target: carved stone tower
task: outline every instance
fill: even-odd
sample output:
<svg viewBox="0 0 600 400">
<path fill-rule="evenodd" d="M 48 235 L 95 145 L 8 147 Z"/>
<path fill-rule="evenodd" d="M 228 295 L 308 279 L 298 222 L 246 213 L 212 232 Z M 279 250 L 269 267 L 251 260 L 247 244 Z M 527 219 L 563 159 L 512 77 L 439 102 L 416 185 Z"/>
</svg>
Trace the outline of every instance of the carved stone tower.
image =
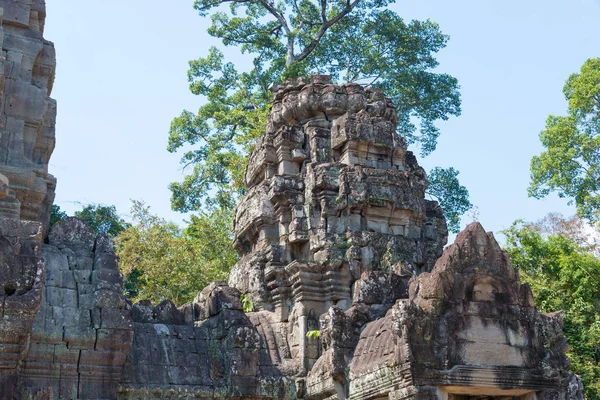
<svg viewBox="0 0 600 400">
<path fill-rule="evenodd" d="M 49 157 L 54 147 L 54 131 L 56 104 L 49 96 L 54 79 L 55 57 L 53 44 L 43 39 L 45 5 L 43 1 L 11 1 L 1 0 L 0 5 L 0 43 L 2 47 L 0 54 L 0 301 L 2 305 L 0 318 L 0 399 L 11 398 L 18 381 L 18 372 L 29 347 L 33 320 L 39 308 L 43 290 L 44 265 L 41 253 L 42 242 L 54 196 L 55 179 L 47 171 Z"/>
<path fill-rule="evenodd" d="M 4 16 L 0 18 L 0 41 L 2 48 L 0 61 L 0 217 L 41 222 L 43 226 L 43 231 L 47 232 L 50 209 L 53 202 L 56 179 L 48 173 L 48 165 L 55 143 L 56 101 L 50 97 L 54 81 L 56 61 L 54 45 L 43 38 L 45 18 L 45 2 L 41 0 L 16 1 L 2 0 L 0 4 Z"/>
<path fill-rule="evenodd" d="M 397 134 L 395 106 L 379 90 L 366 89 L 357 84 L 332 85 L 328 76 L 314 76 L 290 81 L 276 89 L 266 131 L 251 154 L 245 176 L 248 192 L 238 205 L 235 221 L 235 246 L 243 257 L 231 274 L 230 285 L 252 295 L 256 307 L 276 312 L 280 321 L 290 321 L 293 327 L 290 337 L 292 353 L 303 361 L 305 371 L 316 361 L 316 352 L 307 348 L 306 332 L 318 329 L 318 317 L 334 305 L 346 310 L 352 303 L 353 285 L 364 272 L 375 270 L 390 272 L 406 277 L 431 269 L 447 240 L 446 224 L 437 203 L 425 200 L 426 176 L 411 152 L 407 151 L 404 139 Z"/>
</svg>

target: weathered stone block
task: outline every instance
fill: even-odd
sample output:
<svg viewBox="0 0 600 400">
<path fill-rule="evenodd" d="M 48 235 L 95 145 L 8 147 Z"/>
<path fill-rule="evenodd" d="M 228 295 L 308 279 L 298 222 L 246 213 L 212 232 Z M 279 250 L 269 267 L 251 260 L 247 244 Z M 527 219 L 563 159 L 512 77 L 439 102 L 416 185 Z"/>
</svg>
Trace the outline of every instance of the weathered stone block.
<svg viewBox="0 0 600 400">
<path fill-rule="evenodd" d="M 0 7 L 4 9 L 3 20 L 5 24 L 13 25 L 21 27 L 28 28 L 29 26 L 31 8 L 29 5 L 12 1 L 0 1 Z"/>
<path fill-rule="evenodd" d="M 77 218 L 73 217 L 62 218 L 56 225 L 54 225 L 48 236 L 49 243 L 59 249 L 68 248 L 75 252 L 79 257 L 85 257 L 91 254 L 94 244 L 95 238 L 92 230 L 84 222 Z"/>
</svg>

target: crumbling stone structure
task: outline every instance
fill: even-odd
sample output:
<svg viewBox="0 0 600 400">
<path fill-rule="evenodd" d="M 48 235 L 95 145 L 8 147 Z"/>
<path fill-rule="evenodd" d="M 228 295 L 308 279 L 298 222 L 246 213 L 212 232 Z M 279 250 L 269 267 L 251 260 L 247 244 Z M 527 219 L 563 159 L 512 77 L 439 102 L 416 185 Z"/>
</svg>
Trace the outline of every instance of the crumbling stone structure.
<svg viewBox="0 0 600 400">
<path fill-rule="evenodd" d="M 446 242 L 447 232 L 444 218 L 437 203 L 425 200 L 426 177 L 402 138 L 396 134 L 396 108 L 381 92 L 369 90 L 355 84 L 341 86 L 331 85 L 328 77 L 314 75 L 308 83 L 303 78 L 289 82 L 276 90 L 266 129 L 250 158 L 246 174 L 248 193 L 240 202 L 235 219 L 234 244 L 243 257 L 231 272 L 230 285 L 252 295 L 258 309 L 272 311 L 278 324 L 288 325 L 288 342 L 293 357 L 301 360 L 301 370 L 306 373 L 316 361 L 318 353 L 306 338 L 307 331 L 319 329 L 319 316 L 333 306 L 346 309 L 352 304 L 353 285 L 365 271 L 384 271 L 405 277 L 431 269 Z"/>
<path fill-rule="evenodd" d="M 56 61 L 54 45 L 43 38 L 46 11 L 44 0 L 2 0 L 0 3 L 3 13 L 0 17 L 0 43 L 2 43 L 2 53 L 0 57 L 0 97 L 3 101 L 0 105 L 0 218 L 7 218 L 41 222 L 45 234 L 46 232 L 57 179 L 48 173 L 48 163 L 54 148 L 55 136 L 56 102 L 50 96 L 54 81 Z"/>
<path fill-rule="evenodd" d="M 0 303 L 0 399 L 35 399 L 115 398 L 125 359 L 131 346 L 132 324 L 130 313 L 131 306 L 122 295 L 122 279 L 118 271 L 113 247 L 106 236 L 94 237 L 90 229 L 78 220 L 70 218 L 63 221 L 48 235 L 48 224 L 56 181 L 48 172 L 48 163 L 54 147 L 56 103 L 50 96 L 54 80 L 55 56 L 53 44 L 42 37 L 46 16 L 44 0 L 0 0 L 0 42 L 2 46 L 0 57 Z"/>
<path fill-rule="evenodd" d="M 79 219 L 70 217 L 62 220 L 50 231 L 47 244 L 42 245 L 41 253 L 45 262 L 44 289 L 41 298 L 41 305 L 34 318 L 28 352 L 21 362 L 19 370 L 19 383 L 21 391 L 52 399 L 115 399 L 126 356 L 130 351 L 132 340 L 131 304 L 123 295 L 122 278 L 117 267 L 117 259 L 111 242 L 105 234 L 97 236 Z"/>
<path fill-rule="evenodd" d="M 447 237 L 445 221 L 437 203 L 425 200 L 427 178 L 397 132 L 394 105 L 380 92 L 354 84 L 334 85 L 324 75 L 290 81 L 275 89 L 270 117 L 246 168 L 247 195 L 240 201 L 235 218 L 234 244 L 241 256 L 228 282 L 215 282 L 200 291 L 194 302 L 178 307 L 166 300 L 155 306 L 146 301 L 133 304 L 122 295 L 122 281 L 111 242 L 106 235 L 97 236 L 77 218 L 65 218 L 46 232 L 47 214 L 53 198 L 54 180 L 47 172 L 47 162 L 53 147 L 55 103 L 49 97 L 54 67 L 53 46 L 42 38 L 45 10 L 42 0 L 0 1 L 4 9 L 4 37 L 0 134 L 0 174 L 0 296 L 2 303 L 0 325 L 0 399 L 104 399 L 463 399 L 511 398 L 561 400 L 583 398 L 580 381 L 569 373 L 561 313 L 543 314 L 535 309 L 529 286 L 520 284 L 518 274 L 494 239 L 477 223 L 471 224 L 442 253 Z M 240 295 L 253 299 L 254 311 L 244 313 Z"/>
</svg>

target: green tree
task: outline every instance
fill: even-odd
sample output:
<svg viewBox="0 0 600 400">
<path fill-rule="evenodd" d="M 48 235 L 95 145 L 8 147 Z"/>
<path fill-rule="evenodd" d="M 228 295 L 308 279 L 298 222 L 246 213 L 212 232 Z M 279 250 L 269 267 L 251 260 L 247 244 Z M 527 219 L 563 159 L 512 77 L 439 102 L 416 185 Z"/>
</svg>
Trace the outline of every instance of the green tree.
<svg viewBox="0 0 600 400">
<path fill-rule="evenodd" d="M 441 32 L 437 24 L 428 20 L 407 22 L 388 8 L 390 0 L 298 0 L 274 2 L 267 0 L 195 0 L 194 7 L 203 17 L 210 16 L 212 23 L 208 29 L 209 34 L 221 40 L 224 45 L 238 47 L 243 53 L 252 55 L 252 68 L 241 72 L 215 47 L 210 48 L 206 57 L 191 61 L 188 76 L 191 92 L 206 97 L 206 103 L 195 113 L 186 110 L 171 123 L 168 150 L 174 152 L 186 147 L 181 163 L 193 169 L 182 181 L 171 184 L 173 209 L 185 212 L 210 207 L 231 208 L 239 195 L 244 193 L 243 174 L 249 153 L 263 128 L 271 99 L 270 86 L 290 77 L 317 73 L 330 74 L 334 80 L 352 81 L 382 89 L 397 105 L 398 133 L 420 147 L 422 156 L 435 150 L 439 131 L 434 122 L 461 114 L 457 79 L 447 74 L 432 72 L 439 65 L 434 55 L 445 46 L 449 38 Z"/>
<path fill-rule="evenodd" d="M 514 266 L 519 269 L 522 281 L 529 283 L 535 298 L 536 305 L 542 312 L 564 311 L 564 332 L 568 340 L 570 348 L 568 353 L 571 363 L 571 371 L 581 376 L 585 386 L 585 395 L 587 399 L 600 399 L 600 301 L 600 260 L 573 239 L 562 233 L 543 234 L 539 232 L 535 224 L 526 224 L 518 220 L 505 233 L 507 239 L 506 248 Z"/>
<path fill-rule="evenodd" d="M 233 218 L 232 212 L 227 210 L 215 210 L 211 212 L 201 212 L 197 215 L 192 215 L 188 225 L 184 230 L 184 236 L 195 243 L 200 251 L 200 255 L 204 265 L 217 270 L 227 272 L 238 260 L 237 254 L 233 248 L 232 226 L 231 222 Z"/>
<path fill-rule="evenodd" d="M 526 226 L 545 236 L 561 234 L 573 241 L 583 250 L 594 255 L 600 259 L 600 223 L 591 224 L 586 220 L 576 215 L 568 217 L 566 217 L 559 213 L 550 213 L 535 223 L 531 223 Z"/>
<path fill-rule="evenodd" d="M 109 206 L 97 204 L 88 204 L 80 211 L 76 211 L 74 214 L 83 221 L 98 234 L 99 233 L 105 233 L 114 238 L 131 225 L 120 217 L 114 205 Z"/>
<path fill-rule="evenodd" d="M 528 191 L 530 196 L 537 198 L 545 197 L 551 192 L 556 192 L 561 197 L 569 198 L 569 203 L 575 203 L 578 215 L 592 221 L 598 220 L 600 207 L 600 58 L 586 60 L 579 73 L 571 74 L 562 91 L 568 101 L 567 116 L 549 116 L 544 130 L 539 135 L 545 150 L 538 156 L 533 157 L 531 164 L 531 183 Z"/>
<path fill-rule="evenodd" d="M 62 219 L 66 217 L 67 217 L 67 213 L 61 210 L 59 205 L 53 204 L 51 208 L 50 220 L 49 225 L 51 227 Z"/>
<path fill-rule="evenodd" d="M 149 299 L 156 302 L 168 299 L 179 305 L 192 300 L 200 290 L 212 281 L 226 278 L 232 265 L 237 261 L 237 257 L 231 245 L 230 215 L 223 211 L 216 211 L 212 213 L 202 213 L 193 217 L 188 227 L 182 230 L 176 225 L 152 214 L 148 206 L 139 201 L 134 201 L 131 212 L 133 220 L 133 225 L 121 232 L 116 239 L 116 249 L 119 260 L 119 267 L 125 278 L 125 294 L 136 300 Z"/>
<path fill-rule="evenodd" d="M 457 234 L 460 230 L 460 224 L 461 216 L 473 207 L 469 200 L 469 195 L 467 189 L 461 185 L 458 179 L 459 172 L 452 167 L 445 169 L 436 166 L 428 175 L 429 186 L 426 192 L 440 202 L 440 205 L 447 221 L 448 230 Z"/>
</svg>

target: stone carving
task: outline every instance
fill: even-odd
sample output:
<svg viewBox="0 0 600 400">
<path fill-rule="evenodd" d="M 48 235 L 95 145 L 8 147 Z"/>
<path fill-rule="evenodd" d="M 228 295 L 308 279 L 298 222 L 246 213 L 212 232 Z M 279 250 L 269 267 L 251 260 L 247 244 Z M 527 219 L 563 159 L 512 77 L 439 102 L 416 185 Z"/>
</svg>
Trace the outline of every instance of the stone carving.
<svg viewBox="0 0 600 400">
<path fill-rule="evenodd" d="M 3 17 L 0 17 L 0 41 L 2 48 L 0 59 L 0 191 L 0 217 L 41 222 L 46 232 L 57 179 L 48 173 L 48 165 L 55 143 L 56 102 L 49 97 L 53 86 L 56 63 L 54 45 L 43 38 L 45 15 L 45 2 L 41 0 L 0 0 L 0 7 L 3 11 Z"/>
<path fill-rule="evenodd" d="M 425 272 L 411 279 L 408 299 L 399 299 L 383 318 L 367 323 L 360 333 L 355 329 L 348 329 L 348 323 L 357 320 L 353 315 L 363 304 L 357 303 L 346 312 L 334 309 L 322 317 L 328 356 L 320 358 L 308 377 L 309 398 L 322 398 L 324 392 L 332 395 L 340 392 L 351 398 L 457 398 L 464 396 L 525 396 L 534 392 L 553 398 L 570 398 L 567 389 L 569 382 L 568 361 L 564 354 L 567 344 L 562 329 L 561 313 L 543 315 L 534 308 L 530 287 L 519 283 L 518 274 L 491 234 L 487 234 L 477 222 L 458 235 L 455 243 L 446 249 L 431 273 Z"/>
<path fill-rule="evenodd" d="M 246 175 L 248 194 L 240 201 L 235 218 L 235 245 L 242 257 L 231 273 L 230 284 L 251 295 L 259 309 L 273 311 L 280 322 L 289 322 L 289 340 L 293 351 L 302 362 L 302 370 L 306 372 L 317 359 L 308 356 L 305 336 L 308 330 L 318 329 L 318 317 L 332 306 L 348 308 L 352 301 L 352 285 L 364 272 L 376 270 L 405 275 L 430 270 L 446 242 L 447 234 L 445 222 L 437 203 L 425 200 L 426 177 L 402 138 L 397 135 L 395 106 L 379 91 L 366 89 L 356 84 L 333 86 L 327 76 L 314 76 L 307 80 L 303 78 L 288 82 L 276 90 L 265 132 L 250 157 Z"/>
<path fill-rule="evenodd" d="M 122 294 L 123 284 L 109 237 L 95 234 L 77 218 L 65 218 L 45 234 L 56 181 L 46 170 L 54 144 L 55 103 L 49 97 L 54 73 L 54 47 L 42 37 L 45 14 L 43 0 L 0 0 L 5 13 L 0 38 L 3 45 L 0 67 L 0 400 L 109 399 L 306 399 L 310 400 L 425 399 L 483 400 L 489 397 L 553 400 L 583 399 L 581 380 L 569 373 L 561 313 L 542 314 L 535 308 L 529 286 L 522 285 L 507 256 L 478 223 L 472 224 L 442 253 L 447 237 L 446 224 L 437 203 L 425 200 L 426 176 L 396 131 L 394 105 L 380 92 L 352 84 L 334 86 L 326 75 L 295 79 L 275 89 L 271 113 L 246 170 L 247 195 L 240 201 L 235 217 L 234 244 L 242 256 L 227 282 L 215 282 L 199 292 L 194 302 L 178 307 L 166 300 L 155 306 L 146 301 L 132 305 Z M 253 299 L 255 311 L 244 313 L 240 295 Z"/>
</svg>

